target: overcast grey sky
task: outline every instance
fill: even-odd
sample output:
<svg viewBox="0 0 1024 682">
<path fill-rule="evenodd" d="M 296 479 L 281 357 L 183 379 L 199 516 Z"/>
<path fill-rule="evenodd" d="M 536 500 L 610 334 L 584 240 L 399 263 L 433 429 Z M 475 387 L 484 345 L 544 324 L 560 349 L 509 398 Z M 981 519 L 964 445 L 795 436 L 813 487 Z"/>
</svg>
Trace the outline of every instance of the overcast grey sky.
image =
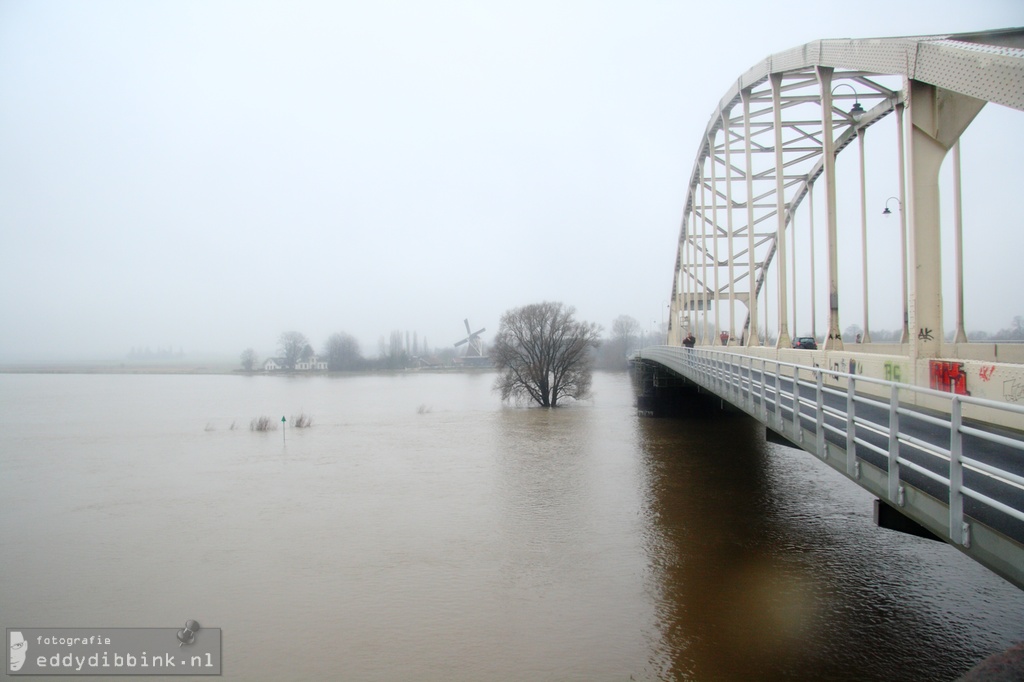
<svg viewBox="0 0 1024 682">
<path fill-rule="evenodd" d="M 396 329 L 415 331 L 435 348 L 460 340 L 465 316 L 490 339 L 504 309 L 545 299 L 563 301 L 607 329 L 619 313 L 659 323 L 668 298 L 686 186 L 699 138 L 719 98 L 743 71 L 770 54 L 820 38 L 870 37 L 968 31 L 1024 25 L 1024 5 L 1017 0 L 827 3 L 815 2 L 525 1 L 250 2 L 2 0 L 0 9 L 0 361 L 121 357 L 133 346 L 171 346 L 191 353 L 256 351 L 272 355 L 280 332 L 297 329 L 320 348 L 330 332 L 347 331 L 359 339 L 366 355 L 376 355 L 378 337 Z M 1005 327 L 1016 310 L 996 310 L 973 327 Z M 1020 188 L 1019 154 L 1005 174 Z M 1018 206 L 1001 222 L 1020 233 Z"/>
</svg>

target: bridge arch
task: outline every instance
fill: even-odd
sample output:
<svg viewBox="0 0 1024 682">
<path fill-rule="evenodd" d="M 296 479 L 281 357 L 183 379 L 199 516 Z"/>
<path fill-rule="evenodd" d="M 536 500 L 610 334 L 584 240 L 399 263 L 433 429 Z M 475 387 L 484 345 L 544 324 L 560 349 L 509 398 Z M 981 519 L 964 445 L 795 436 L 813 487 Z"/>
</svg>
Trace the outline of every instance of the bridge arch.
<svg viewBox="0 0 1024 682">
<path fill-rule="evenodd" d="M 679 345 L 687 333 L 694 333 L 699 344 L 720 344 L 758 346 L 775 336 L 777 347 L 788 347 L 798 330 L 790 327 L 789 307 L 795 298 L 792 245 L 786 245 L 798 210 L 805 207 L 811 235 L 827 243 L 827 258 L 816 265 L 826 274 L 829 294 L 821 341 L 826 350 L 843 350 L 838 317 L 842 295 L 838 274 L 840 258 L 846 268 L 859 265 L 839 252 L 835 165 L 838 154 L 854 146 L 860 150 L 860 229 L 866 243 L 866 207 L 864 187 L 864 143 L 872 125 L 896 114 L 898 190 L 886 205 L 899 215 L 901 225 L 903 330 L 900 341 L 912 361 L 956 354 L 943 344 L 942 273 L 938 258 L 939 226 L 938 169 L 950 151 L 958 167 L 958 139 L 984 105 L 991 102 L 1024 112 L 1024 28 L 981 33 L 875 39 L 819 40 L 766 58 L 741 75 L 723 96 L 701 136 L 687 190 L 673 276 L 668 335 L 669 345 Z M 767 330 L 758 312 L 769 300 L 769 288 L 777 314 L 777 329 Z M 863 261 L 865 343 L 870 341 L 866 257 Z M 826 210 L 815 217 L 810 197 L 817 190 Z M 957 310 L 957 343 L 964 343 L 962 304 Z"/>
</svg>

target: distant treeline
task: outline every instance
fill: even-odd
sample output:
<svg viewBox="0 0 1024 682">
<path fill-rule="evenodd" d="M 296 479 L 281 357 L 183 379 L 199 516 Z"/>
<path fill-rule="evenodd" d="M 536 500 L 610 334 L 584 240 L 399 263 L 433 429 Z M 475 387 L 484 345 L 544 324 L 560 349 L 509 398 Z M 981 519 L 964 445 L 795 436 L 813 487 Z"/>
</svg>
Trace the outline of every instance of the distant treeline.
<svg viewBox="0 0 1024 682">
<path fill-rule="evenodd" d="M 456 364 L 460 349 L 450 346 L 435 350 L 415 332 L 396 330 L 379 338 L 376 357 L 365 357 L 357 339 L 346 332 L 330 334 L 318 352 L 305 335 L 295 331 L 285 332 L 279 337 L 276 357 L 262 358 L 250 347 L 243 351 L 240 358 L 243 369 L 251 371 L 264 369 L 269 359 L 282 369 L 319 368 L 331 371 L 365 371 L 407 369 L 417 367 L 446 367 Z M 666 343 L 666 325 L 653 323 L 646 330 L 635 318 L 621 314 L 613 322 L 608 334 L 594 353 L 594 366 L 599 369 L 622 369 L 628 365 L 628 356 L 640 348 Z M 993 333 L 974 331 L 968 333 L 969 342 L 1024 342 L 1024 316 L 1019 315 L 1014 317 L 1009 327 Z M 158 348 L 156 352 L 133 348 L 129 357 L 136 359 L 166 359 L 184 356 L 180 349 L 177 354 Z M 901 330 L 871 330 L 871 343 L 900 343 Z M 863 332 L 859 325 L 850 325 L 843 332 L 844 341 L 854 343 Z M 719 332 L 710 325 L 707 333 L 710 338 L 717 338 Z M 770 333 L 762 342 L 773 344 L 775 339 Z M 946 333 L 947 341 L 953 341 L 953 331 Z M 818 342 L 823 341 L 823 332 L 819 329 Z M 485 343 L 481 352 L 486 355 L 488 351 Z"/>
</svg>

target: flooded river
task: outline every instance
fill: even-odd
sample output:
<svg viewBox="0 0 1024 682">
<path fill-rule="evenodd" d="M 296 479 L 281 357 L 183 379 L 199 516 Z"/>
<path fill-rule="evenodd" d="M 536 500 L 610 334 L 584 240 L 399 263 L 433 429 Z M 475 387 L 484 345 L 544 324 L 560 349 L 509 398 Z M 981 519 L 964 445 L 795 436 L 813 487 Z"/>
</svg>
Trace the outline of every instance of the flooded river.
<svg viewBox="0 0 1024 682">
<path fill-rule="evenodd" d="M 224 680 L 947 680 L 1024 637 L 1024 594 L 945 545 L 878 529 L 871 522 L 871 497 L 807 454 L 766 443 L 758 426 L 742 417 L 639 419 L 627 374 L 596 374 L 592 400 L 553 410 L 503 407 L 491 389 L 493 374 L 426 374 L 295 377 L 207 375 L 0 375 L 0 627 L 180 627 L 188 618 L 222 630 Z M 250 420 L 267 415 L 279 429 L 250 432 Z M 314 420 L 308 429 L 290 427 L 301 413 Z"/>
</svg>

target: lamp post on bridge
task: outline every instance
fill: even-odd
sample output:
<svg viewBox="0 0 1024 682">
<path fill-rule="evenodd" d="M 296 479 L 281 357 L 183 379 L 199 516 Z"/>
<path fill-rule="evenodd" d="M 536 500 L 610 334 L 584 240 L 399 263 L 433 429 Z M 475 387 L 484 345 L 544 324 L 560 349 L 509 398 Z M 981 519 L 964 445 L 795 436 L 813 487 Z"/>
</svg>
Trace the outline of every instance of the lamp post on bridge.
<svg viewBox="0 0 1024 682">
<path fill-rule="evenodd" d="M 857 342 L 871 343 L 869 317 L 867 249 L 867 226 L 865 182 L 865 129 L 857 126 L 856 133 L 858 138 L 861 212 L 862 262 L 863 323 L 864 325 L 863 338 Z M 847 83 L 841 83 L 832 88 L 833 97 L 839 88 L 846 87 L 851 89 L 855 101 L 849 112 L 850 117 L 854 126 L 858 124 L 865 112 L 858 99 L 858 94 L 853 86 Z"/>
<path fill-rule="evenodd" d="M 902 283 L 903 327 L 901 338 L 901 344 L 909 342 L 908 315 L 908 289 L 907 270 L 906 217 L 903 208 L 903 204 L 900 198 L 893 196 L 887 199 L 883 213 L 884 217 L 892 214 L 888 203 L 894 200 L 897 201 L 900 214 L 901 269 L 902 275 Z"/>
</svg>

